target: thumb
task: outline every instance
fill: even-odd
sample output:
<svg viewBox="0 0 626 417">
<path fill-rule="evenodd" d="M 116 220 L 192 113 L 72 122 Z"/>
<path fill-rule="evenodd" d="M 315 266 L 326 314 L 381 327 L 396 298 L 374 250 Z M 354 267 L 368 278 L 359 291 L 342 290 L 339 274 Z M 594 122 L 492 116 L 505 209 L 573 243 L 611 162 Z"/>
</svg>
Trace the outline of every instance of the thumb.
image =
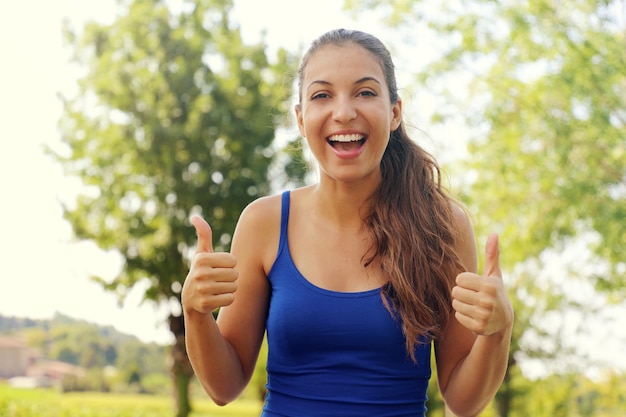
<svg viewBox="0 0 626 417">
<path fill-rule="evenodd" d="M 497 233 L 491 233 L 488 238 L 485 247 L 485 259 L 484 276 L 491 277 L 502 277 L 502 273 L 500 268 L 499 255 L 500 254 L 499 247 L 499 237 Z"/>
<path fill-rule="evenodd" d="M 194 215 L 190 219 L 196 230 L 198 238 L 198 243 L 196 253 L 203 252 L 213 253 L 212 238 L 212 231 L 209 225 L 202 217 L 198 215 Z"/>
</svg>

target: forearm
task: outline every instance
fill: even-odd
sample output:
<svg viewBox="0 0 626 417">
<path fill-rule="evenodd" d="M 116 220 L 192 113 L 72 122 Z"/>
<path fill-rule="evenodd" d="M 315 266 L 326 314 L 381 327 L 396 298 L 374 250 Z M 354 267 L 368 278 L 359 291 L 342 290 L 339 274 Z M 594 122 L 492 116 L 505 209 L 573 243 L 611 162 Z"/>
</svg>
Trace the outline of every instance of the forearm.
<svg viewBox="0 0 626 417">
<path fill-rule="evenodd" d="M 446 389 L 443 393 L 444 399 L 452 411 L 459 417 L 476 416 L 487 406 L 498 390 L 502 382 L 507 368 L 511 334 L 511 328 L 500 333 L 489 336 L 478 336 L 468 354 L 455 368 L 450 375 Z"/>
<path fill-rule="evenodd" d="M 235 399 L 244 390 L 249 378 L 244 373 L 241 360 L 232 346 L 221 334 L 216 322 L 211 314 L 203 314 L 193 311 L 185 314 L 186 338 L 186 346 L 189 359 L 199 381 L 207 393 L 217 405 L 224 405 Z"/>
</svg>

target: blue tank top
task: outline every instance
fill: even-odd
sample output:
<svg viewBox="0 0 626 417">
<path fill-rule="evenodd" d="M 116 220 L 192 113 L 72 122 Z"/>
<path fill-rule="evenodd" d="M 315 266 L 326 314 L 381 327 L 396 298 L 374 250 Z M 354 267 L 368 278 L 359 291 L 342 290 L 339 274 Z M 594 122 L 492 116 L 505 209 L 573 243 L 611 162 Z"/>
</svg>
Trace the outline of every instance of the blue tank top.
<svg viewBox="0 0 626 417">
<path fill-rule="evenodd" d="M 282 210 L 280 240 L 278 254 L 269 274 L 271 296 L 267 321 L 268 354 L 267 369 L 268 374 L 267 395 L 262 417 L 355 417 L 360 416 L 393 417 L 424 416 L 428 382 L 431 374 L 430 363 L 430 342 L 416 346 L 416 364 L 406 353 L 404 336 L 398 323 L 383 305 L 380 289 L 352 293 L 330 291 L 313 285 L 298 271 L 290 255 L 287 236 L 290 200 L 289 191 L 282 194 Z"/>
</svg>

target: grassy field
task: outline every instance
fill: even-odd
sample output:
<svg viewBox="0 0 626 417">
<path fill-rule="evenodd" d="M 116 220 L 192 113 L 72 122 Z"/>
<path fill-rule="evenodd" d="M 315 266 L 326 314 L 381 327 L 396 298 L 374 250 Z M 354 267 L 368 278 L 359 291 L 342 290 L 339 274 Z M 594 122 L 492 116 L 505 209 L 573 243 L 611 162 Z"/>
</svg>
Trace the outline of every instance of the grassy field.
<svg viewBox="0 0 626 417">
<path fill-rule="evenodd" d="M 173 404 L 173 399 L 169 397 L 131 394 L 77 393 L 62 393 L 58 391 L 49 389 L 16 389 L 0 384 L 0 417 L 171 417 L 175 415 Z M 261 409 L 261 402 L 242 399 L 223 407 L 218 407 L 206 398 L 192 398 L 192 405 L 194 410 L 189 417 L 259 417 Z"/>
</svg>

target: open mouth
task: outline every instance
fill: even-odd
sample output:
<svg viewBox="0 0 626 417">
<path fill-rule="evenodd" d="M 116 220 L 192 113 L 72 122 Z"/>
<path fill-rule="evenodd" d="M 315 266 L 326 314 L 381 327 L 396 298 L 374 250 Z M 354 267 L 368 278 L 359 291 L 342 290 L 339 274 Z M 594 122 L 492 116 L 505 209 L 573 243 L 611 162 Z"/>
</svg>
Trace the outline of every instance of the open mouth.
<svg viewBox="0 0 626 417">
<path fill-rule="evenodd" d="M 348 135 L 334 135 L 330 136 L 327 140 L 330 145 L 334 148 L 338 150 L 344 150 L 346 151 L 356 149 L 362 146 L 365 142 L 365 137 L 361 135 L 357 134 L 350 134 Z"/>
</svg>

